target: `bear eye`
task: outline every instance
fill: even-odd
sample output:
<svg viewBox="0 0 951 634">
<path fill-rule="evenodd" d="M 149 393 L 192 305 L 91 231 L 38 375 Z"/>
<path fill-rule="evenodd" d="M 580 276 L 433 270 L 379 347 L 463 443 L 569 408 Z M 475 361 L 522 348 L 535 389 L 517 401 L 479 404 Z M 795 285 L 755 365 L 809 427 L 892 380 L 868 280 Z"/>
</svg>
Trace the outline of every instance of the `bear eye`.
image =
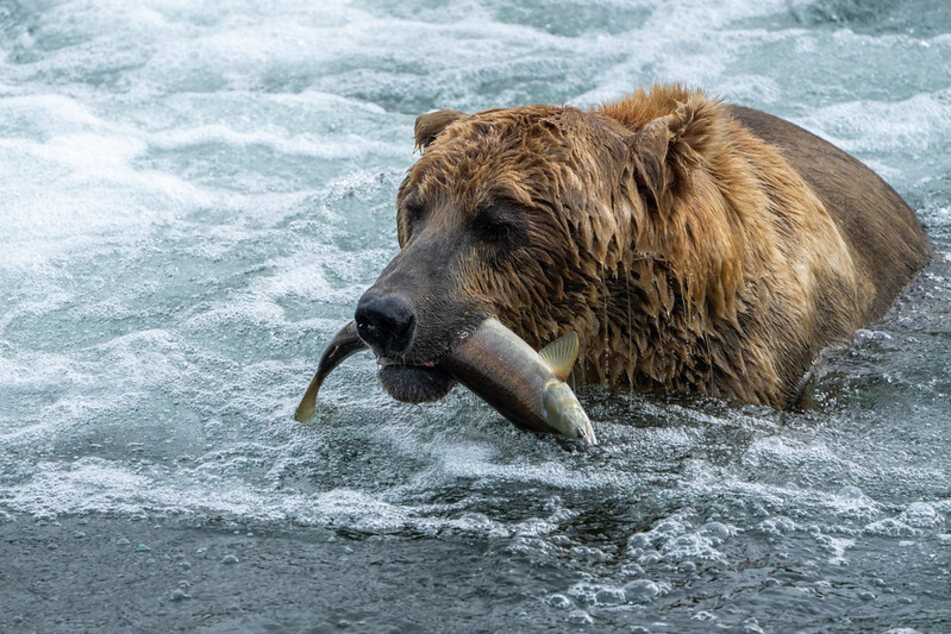
<svg viewBox="0 0 951 634">
<path fill-rule="evenodd" d="M 409 234 L 412 234 L 422 220 L 425 213 L 425 207 L 422 203 L 417 195 L 413 194 L 406 198 L 403 204 L 403 210 L 406 228 Z"/>
<path fill-rule="evenodd" d="M 491 205 L 480 210 L 475 220 L 474 227 L 476 234 L 482 241 L 501 246 L 513 248 L 523 245 L 527 242 L 527 230 L 525 218 L 512 207 L 505 205 Z"/>
</svg>

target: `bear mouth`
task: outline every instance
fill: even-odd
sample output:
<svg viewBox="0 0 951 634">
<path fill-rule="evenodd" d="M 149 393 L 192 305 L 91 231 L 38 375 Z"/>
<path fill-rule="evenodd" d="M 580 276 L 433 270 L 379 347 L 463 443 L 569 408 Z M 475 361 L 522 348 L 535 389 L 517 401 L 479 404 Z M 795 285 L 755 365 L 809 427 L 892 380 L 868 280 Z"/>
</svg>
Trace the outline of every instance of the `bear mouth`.
<svg viewBox="0 0 951 634">
<path fill-rule="evenodd" d="M 419 403 L 436 401 L 446 396 L 456 382 L 452 376 L 438 368 L 429 366 L 405 365 L 381 362 L 381 366 L 378 374 L 380 382 L 384 390 L 393 398 L 399 401 L 410 403 Z"/>
</svg>

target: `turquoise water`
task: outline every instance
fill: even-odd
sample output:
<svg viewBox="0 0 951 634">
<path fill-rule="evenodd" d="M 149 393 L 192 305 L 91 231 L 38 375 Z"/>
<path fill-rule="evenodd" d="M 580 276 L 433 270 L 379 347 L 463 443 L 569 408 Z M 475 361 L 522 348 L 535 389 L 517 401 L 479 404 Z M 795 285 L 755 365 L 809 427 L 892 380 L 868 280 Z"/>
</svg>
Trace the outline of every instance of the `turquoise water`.
<svg viewBox="0 0 951 634">
<path fill-rule="evenodd" d="M 245 2 L 0 1 L 0 543 L 0 629 L 43 631 L 127 630 L 162 631 L 496 631 L 950 632 L 951 623 L 951 8 L 945 1 L 757 0 L 643 2 L 560 0 Z M 555 442 L 521 433 L 459 388 L 441 403 L 414 407 L 389 400 L 378 386 L 372 359 L 357 355 L 324 385 L 320 423 L 301 427 L 291 417 L 324 346 L 395 251 L 395 191 L 413 157 L 412 126 L 416 114 L 435 108 L 477 109 L 533 103 L 595 104 L 657 79 L 681 81 L 793 120 L 851 152 L 883 175 L 916 210 L 932 241 L 934 260 L 883 319 L 822 359 L 810 410 L 796 414 L 705 401 L 581 390 L 602 446 L 590 452 L 567 452 Z"/>
</svg>

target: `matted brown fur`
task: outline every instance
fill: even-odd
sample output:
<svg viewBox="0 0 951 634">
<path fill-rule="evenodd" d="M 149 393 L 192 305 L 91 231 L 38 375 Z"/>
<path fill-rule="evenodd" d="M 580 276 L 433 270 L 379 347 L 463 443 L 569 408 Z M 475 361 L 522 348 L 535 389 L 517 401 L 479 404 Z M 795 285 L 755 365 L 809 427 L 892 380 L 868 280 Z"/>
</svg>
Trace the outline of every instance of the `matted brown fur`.
<svg viewBox="0 0 951 634">
<path fill-rule="evenodd" d="M 403 262 L 389 273 L 387 291 L 395 289 L 398 272 L 430 251 L 448 251 L 443 282 L 423 282 L 412 302 L 419 314 L 419 338 L 446 338 L 440 345 L 419 343 L 430 352 L 451 345 L 451 336 L 426 323 L 448 313 L 461 324 L 470 316 L 493 314 L 537 348 L 572 330 L 579 332 L 582 354 L 581 378 L 606 384 L 696 392 L 782 407 L 789 404 L 804 373 L 823 347 L 846 340 L 855 329 L 878 317 L 929 256 L 924 237 L 912 213 L 889 187 L 860 163 L 799 128 L 755 111 L 742 112 L 681 86 L 657 86 L 587 111 L 566 107 L 540 106 L 492 110 L 469 115 L 448 110 L 419 117 L 416 142 L 425 149 L 400 188 L 398 226 Z M 508 224 L 516 222 L 525 239 L 506 249 L 483 245 L 471 235 L 488 209 L 501 204 Z M 826 184 L 821 173 L 805 181 L 803 164 L 814 154 L 834 156 L 855 172 L 848 184 Z M 875 235 L 848 235 L 850 225 L 877 226 Z M 769 145 L 752 128 L 774 137 Z M 895 262 L 874 268 L 873 259 Z M 783 138 L 793 143 L 784 157 Z M 855 189 L 844 197 L 835 187 Z"/>
</svg>

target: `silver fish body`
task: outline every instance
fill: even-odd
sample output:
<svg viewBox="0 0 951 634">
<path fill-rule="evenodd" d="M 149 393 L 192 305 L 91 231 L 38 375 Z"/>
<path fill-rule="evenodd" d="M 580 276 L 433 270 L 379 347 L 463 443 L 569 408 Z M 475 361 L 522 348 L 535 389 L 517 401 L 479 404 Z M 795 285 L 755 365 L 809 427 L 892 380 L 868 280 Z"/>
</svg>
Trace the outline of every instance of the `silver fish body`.
<svg viewBox="0 0 951 634">
<path fill-rule="evenodd" d="M 488 403 L 519 428 L 544 433 L 553 433 L 579 439 L 588 444 L 596 444 L 596 439 L 590 420 L 571 389 L 564 381 L 577 354 L 577 336 L 572 332 L 539 353 L 495 318 L 489 318 L 439 362 L 439 366 Z"/>
</svg>

